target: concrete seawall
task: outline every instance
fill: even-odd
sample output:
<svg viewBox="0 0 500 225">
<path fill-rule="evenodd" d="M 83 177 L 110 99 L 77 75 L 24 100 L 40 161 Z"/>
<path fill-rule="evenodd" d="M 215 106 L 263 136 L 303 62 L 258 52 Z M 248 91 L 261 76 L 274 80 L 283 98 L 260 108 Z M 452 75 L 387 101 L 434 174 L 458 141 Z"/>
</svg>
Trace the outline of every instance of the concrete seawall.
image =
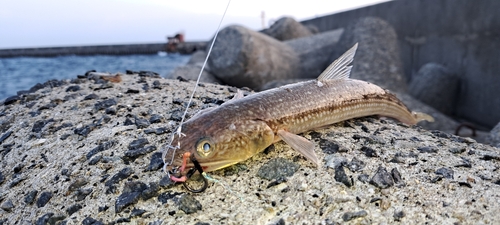
<svg viewBox="0 0 500 225">
<path fill-rule="evenodd" d="M 160 51 L 167 51 L 167 43 L 152 43 L 150 44 L 135 44 L 113 45 L 80 46 L 60 47 L 34 48 L 4 49 L 0 49 L 0 58 L 25 56 L 32 57 L 49 57 L 65 55 L 119 55 L 142 54 L 155 54 Z M 187 42 L 178 44 L 176 52 L 183 54 L 190 54 L 199 49 L 204 49 L 206 45 L 206 42 Z"/>
<path fill-rule="evenodd" d="M 405 74 L 409 80 L 425 63 L 434 62 L 444 65 L 458 75 L 461 80 L 461 89 L 456 111 L 457 116 L 491 128 L 500 121 L 500 93 L 500 65 L 497 61 L 500 57 L 500 15 L 497 11 L 500 7 L 500 1 L 494 0 L 482 0 L 478 1 L 464 0 L 402 0 L 387 2 L 375 5 L 316 18 L 301 22 L 306 25 L 314 25 L 322 32 L 345 27 L 352 22 L 360 18 L 369 16 L 382 18 L 391 24 L 397 32 Z"/>
</svg>

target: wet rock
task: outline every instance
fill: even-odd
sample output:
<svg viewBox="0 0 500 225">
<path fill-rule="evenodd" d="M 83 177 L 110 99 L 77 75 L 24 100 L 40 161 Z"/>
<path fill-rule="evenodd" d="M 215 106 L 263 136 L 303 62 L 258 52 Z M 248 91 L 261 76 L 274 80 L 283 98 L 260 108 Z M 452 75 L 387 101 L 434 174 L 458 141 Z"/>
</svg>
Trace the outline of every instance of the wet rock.
<svg viewBox="0 0 500 225">
<path fill-rule="evenodd" d="M 346 174 L 343 166 L 339 166 L 335 168 L 335 175 L 334 177 L 337 182 L 341 182 L 342 183 L 348 187 L 349 187 L 353 186 L 353 182 L 352 178 L 348 177 L 347 174 Z"/>
<path fill-rule="evenodd" d="M 361 151 L 366 155 L 364 156 L 371 157 L 378 157 L 378 156 L 377 152 L 373 149 L 369 147 L 365 146 L 364 146 L 359 150 Z"/>
<path fill-rule="evenodd" d="M 135 117 L 135 124 L 139 130 L 140 129 L 141 129 L 149 127 L 150 125 L 149 121 L 146 119 L 138 117 Z"/>
<path fill-rule="evenodd" d="M 162 168 L 164 164 L 162 157 L 163 152 L 155 152 L 151 157 L 150 163 L 146 170 L 147 171 L 156 171 Z"/>
<path fill-rule="evenodd" d="M 390 187 L 394 185 L 394 181 L 392 176 L 391 174 L 387 172 L 386 168 L 379 166 L 379 167 L 373 177 L 371 178 L 370 183 L 371 184 L 379 188 L 384 189 Z"/>
<path fill-rule="evenodd" d="M 5 133 L 0 136 L 0 144 L 2 144 L 4 140 L 5 141 L 12 133 L 12 131 L 9 131 Z"/>
<path fill-rule="evenodd" d="M 100 144 L 95 148 L 88 152 L 86 156 L 87 160 L 98 153 L 109 149 L 116 145 L 118 142 L 114 140 L 109 141 L 105 142 L 104 142 Z"/>
<path fill-rule="evenodd" d="M 66 90 L 66 92 L 75 92 L 81 90 L 81 87 L 78 85 L 71 85 L 73 86 L 69 86 Z"/>
<path fill-rule="evenodd" d="M 200 202 L 195 199 L 192 195 L 188 194 L 182 194 L 176 202 L 179 209 L 183 211 L 187 214 L 190 214 L 195 213 L 199 210 L 202 210 L 202 206 Z"/>
<path fill-rule="evenodd" d="M 7 212 L 11 212 L 14 207 L 14 205 L 10 199 L 5 201 L 0 205 L 0 208 Z"/>
<path fill-rule="evenodd" d="M 419 100 L 429 105 L 443 113 L 450 115 L 454 112 L 457 101 L 457 96 L 459 96 L 460 80 L 458 76 L 442 65 L 434 63 L 427 63 L 421 67 L 419 71 L 412 78 L 408 90 L 410 94 Z M 439 95 L 439 98 L 435 97 Z"/>
<path fill-rule="evenodd" d="M 83 206 L 79 204 L 75 204 L 70 206 L 66 209 L 66 214 L 67 212 L 68 216 L 70 216 L 74 213 L 79 211 L 79 210 L 83 208 Z"/>
<path fill-rule="evenodd" d="M 263 33 L 268 35 L 278 40 L 283 41 L 293 39 L 310 36 L 312 35 L 312 32 L 305 26 L 298 22 L 292 17 L 282 17 L 272 24 L 269 28 L 262 31 Z"/>
<path fill-rule="evenodd" d="M 37 190 L 33 190 L 31 191 L 25 196 L 24 201 L 25 203 L 29 205 L 33 203 L 38 193 L 38 191 Z"/>
<path fill-rule="evenodd" d="M 103 101 L 97 102 L 94 106 L 95 110 L 98 111 L 104 109 L 105 109 L 112 106 L 117 104 L 116 100 L 114 99 L 108 99 Z"/>
<path fill-rule="evenodd" d="M 363 169 L 365 166 L 365 162 L 362 162 L 364 161 L 357 159 L 359 158 L 354 157 L 346 166 L 348 167 L 350 171 L 355 172 L 363 170 Z"/>
<path fill-rule="evenodd" d="M 366 211 L 364 210 L 356 212 L 347 212 L 343 214 L 342 219 L 346 222 L 357 218 L 364 217 L 368 215 Z"/>
<path fill-rule="evenodd" d="M 119 183 L 122 180 L 130 176 L 133 172 L 132 168 L 128 167 L 127 167 L 123 169 L 116 174 L 112 176 L 109 180 L 105 182 L 105 186 L 109 187 L 108 188 L 106 191 L 106 194 L 113 193 L 117 192 L 116 191 L 116 187 L 115 185 Z"/>
<path fill-rule="evenodd" d="M 441 175 L 446 178 L 449 179 L 454 179 L 454 171 L 452 169 L 443 167 L 438 169 L 434 172 L 436 173 L 434 174 Z"/>
<path fill-rule="evenodd" d="M 39 197 L 36 203 L 37 207 L 40 208 L 45 206 L 50 200 L 53 196 L 52 192 L 45 191 L 47 192 L 42 192 Z"/>
<path fill-rule="evenodd" d="M 137 203 L 141 196 L 141 193 L 148 188 L 147 185 L 141 182 L 127 182 L 125 184 L 121 195 L 116 199 L 115 204 L 115 213 L 119 213 L 128 206 Z"/>
<path fill-rule="evenodd" d="M 270 180 L 279 179 L 279 178 L 292 176 L 298 169 L 299 165 L 292 162 L 284 158 L 279 158 L 271 159 L 260 168 L 259 169 L 257 173 L 258 176 L 264 179 Z"/>
</svg>

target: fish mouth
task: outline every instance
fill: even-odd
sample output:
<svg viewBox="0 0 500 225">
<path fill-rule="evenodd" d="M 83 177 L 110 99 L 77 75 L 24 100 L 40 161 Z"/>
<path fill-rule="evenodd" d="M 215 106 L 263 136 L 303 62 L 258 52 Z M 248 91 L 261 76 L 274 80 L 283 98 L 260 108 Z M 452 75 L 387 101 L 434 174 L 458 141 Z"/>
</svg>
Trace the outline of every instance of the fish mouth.
<svg viewBox="0 0 500 225">
<path fill-rule="evenodd" d="M 204 172 L 208 172 L 224 168 L 228 167 L 235 164 L 239 162 L 238 160 L 219 160 L 221 161 L 204 162 L 200 162 L 200 164 Z M 194 167 L 193 163 L 189 163 L 186 167 L 190 168 Z"/>
</svg>

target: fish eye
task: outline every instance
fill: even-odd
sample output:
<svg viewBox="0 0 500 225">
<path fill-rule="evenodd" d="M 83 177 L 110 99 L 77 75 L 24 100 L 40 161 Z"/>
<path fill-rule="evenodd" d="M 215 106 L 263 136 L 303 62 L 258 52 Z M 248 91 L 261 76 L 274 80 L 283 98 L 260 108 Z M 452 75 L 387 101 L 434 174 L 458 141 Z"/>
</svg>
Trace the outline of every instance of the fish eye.
<svg viewBox="0 0 500 225">
<path fill-rule="evenodd" d="M 211 139 L 205 138 L 201 138 L 196 145 L 196 150 L 199 156 L 204 157 L 208 157 L 213 151 L 214 150 L 214 146 L 210 140 Z"/>
</svg>

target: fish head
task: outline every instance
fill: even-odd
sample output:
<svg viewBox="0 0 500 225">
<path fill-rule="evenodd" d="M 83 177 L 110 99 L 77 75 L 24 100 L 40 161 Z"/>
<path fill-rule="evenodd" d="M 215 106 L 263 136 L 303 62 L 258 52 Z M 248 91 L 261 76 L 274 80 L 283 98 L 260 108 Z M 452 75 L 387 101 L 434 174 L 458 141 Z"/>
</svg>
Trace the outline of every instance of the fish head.
<svg viewBox="0 0 500 225">
<path fill-rule="evenodd" d="M 175 135 L 172 142 L 172 146 L 175 146 L 164 153 L 164 162 L 171 168 L 178 168 L 182 166 L 184 153 L 188 152 L 197 160 L 204 171 L 211 171 L 223 168 L 237 163 L 247 159 L 272 144 L 274 140 L 274 133 L 265 122 L 256 120 L 233 121 L 223 120 L 218 120 L 217 117 L 207 117 L 203 116 L 190 120 L 183 124 L 181 131 L 183 135 Z M 195 165 L 189 160 L 185 168 L 191 168 Z"/>
</svg>

